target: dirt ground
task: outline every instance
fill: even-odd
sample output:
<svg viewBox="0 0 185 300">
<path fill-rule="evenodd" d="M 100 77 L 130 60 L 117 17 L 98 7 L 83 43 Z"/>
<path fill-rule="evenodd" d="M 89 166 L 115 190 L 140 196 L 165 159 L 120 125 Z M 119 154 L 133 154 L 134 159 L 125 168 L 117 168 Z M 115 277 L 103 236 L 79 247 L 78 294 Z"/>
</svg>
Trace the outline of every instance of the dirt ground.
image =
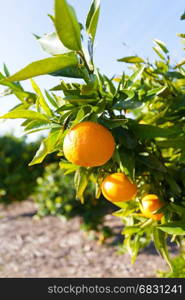
<svg viewBox="0 0 185 300">
<path fill-rule="evenodd" d="M 50 216 L 39 220 L 33 218 L 36 208 L 34 204 L 30 201 L 26 201 L 19 204 L 14 204 L 6 208 L 0 206 L 0 277 L 60 277 L 80 277 L 84 278 L 89 277 L 155 277 L 155 273 L 156 269 L 163 269 L 167 267 L 152 245 L 139 255 L 136 263 L 132 266 L 130 262 L 130 258 L 128 254 L 118 254 L 118 243 L 122 226 L 118 218 L 111 216 L 106 216 L 106 223 L 110 225 L 117 234 L 114 240 L 109 239 L 105 244 L 101 245 L 89 235 L 79 229 L 80 225 L 80 218 L 77 217 L 69 221 Z"/>
</svg>

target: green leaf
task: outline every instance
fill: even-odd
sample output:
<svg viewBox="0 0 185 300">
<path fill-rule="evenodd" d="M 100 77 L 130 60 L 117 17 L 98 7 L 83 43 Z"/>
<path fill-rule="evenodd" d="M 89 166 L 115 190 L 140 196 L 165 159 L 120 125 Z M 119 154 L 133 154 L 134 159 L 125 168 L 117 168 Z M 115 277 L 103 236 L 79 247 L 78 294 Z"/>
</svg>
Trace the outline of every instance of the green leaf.
<svg viewBox="0 0 185 300">
<path fill-rule="evenodd" d="M 128 206 L 125 202 L 113 202 L 114 204 L 120 208 L 122 208 L 117 211 L 112 213 L 115 216 L 122 218 L 129 216 L 134 212 L 136 208 L 131 205 L 132 206 Z"/>
<path fill-rule="evenodd" d="M 76 17 L 75 11 L 74 11 L 73 7 L 68 4 L 66 0 L 55 0 L 55 24 L 56 30 L 61 41 L 64 45 L 66 47 L 69 49 L 77 51 L 81 50 L 81 41 L 80 26 Z"/>
<path fill-rule="evenodd" d="M 75 107 L 71 104 L 65 104 L 67 105 L 61 105 L 63 106 L 59 107 L 59 110 L 58 108 L 56 112 L 59 113 L 66 111 L 70 111 Z"/>
<path fill-rule="evenodd" d="M 137 145 L 137 139 L 133 133 L 127 129 L 126 128 L 122 128 L 120 129 L 119 127 L 119 136 L 120 144 L 122 144 L 125 149 L 126 146 L 126 148 L 130 150 L 130 149 L 134 149 Z M 123 152 L 124 154 L 124 150 L 123 148 Z"/>
<path fill-rule="evenodd" d="M 87 50 L 84 46 L 82 47 L 83 51 L 83 56 L 86 62 L 86 68 L 87 66 L 89 70 L 93 72 L 94 70 L 94 66 L 92 62 L 92 55 L 91 51 L 90 54 L 88 50 L 87 52 Z"/>
<path fill-rule="evenodd" d="M 91 5 L 90 10 L 87 17 L 86 24 L 86 28 L 87 32 L 90 36 L 92 40 L 93 41 L 94 41 L 96 33 L 99 16 L 100 10 L 100 0 L 93 0 L 92 4 Z"/>
<path fill-rule="evenodd" d="M 132 122 L 131 126 L 135 135 L 139 138 L 144 139 L 152 139 L 158 137 L 168 137 L 179 134 L 180 133 L 180 129 L 175 127 L 167 128 L 162 128 L 155 126 L 151 125 L 139 124 L 136 125 L 136 123 Z"/>
<path fill-rule="evenodd" d="M 125 202 L 112 202 L 112 203 L 122 209 L 118 211 L 113 213 L 113 215 L 117 215 L 118 212 L 119 216 L 118 214 L 119 217 L 121 213 L 122 216 L 126 216 L 131 214 L 131 210 L 132 209 L 128 208 L 128 204 Z M 134 209 L 135 211 L 135 208 Z"/>
<path fill-rule="evenodd" d="M 175 195 L 179 196 L 181 194 L 181 190 L 180 186 L 179 186 L 174 178 L 169 174 L 167 175 L 165 179 L 169 186 L 171 190 Z"/>
<path fill-rule="evenodd" d="M 101 121 L 102 125 L 106 126 L 111 129 L 118 128 L 116 127 L 124 126 L 127 122 L 127 120 L 125 119 L 102 119 L 104 120 L 100 119 L 99 120 L 100 123 Z M 102 104 L 102 109 L 99 111 L 102 112 L 105 110 L 103 105 Z M 98 107 L 98 111 L 99 109 L 101 107 Z"/>
<path fill-rule="evenodd" d="M 32 120 L 27 124 L 26 125 L 26 126 L 24 130 L 25 131 L 29 131 L 34 129 L 38 129 L 42 130 L 44 129 L 48 129 L 50 128 L 46 125 L 48 125 L 48 121 L 40 120 Z"/>
<path fill-rule="evenodd" d="M 171 202 L 168 206 L 168 209 L 170 209 L 170 211 L 174 212 L 174 211 L 180 215 L 184 220 L 185 214 L 185 208 L 183 206 L 175 204 L 176 203 Z"/>
<path fill-rule="evenodd" d="M 120 100 L 130 100 L 134 98 L 135 94 L 136 93 L 132 90 L 126 89 L 122 89 L 120 92 L 120 98 L 117 99 Z M 125 97 L 125 93 L 127 96 L 128 97 Z"/>
<path fill-rule="evenodd" d="M 168 139 L 161 141 L 157 141 L 158 146 L 162 148 L 170 148 L 170 147 L 175 149 L 179 149 L 182 148 L 183 150 L 185 143 L 185 136 L 181 136 L 183 137 L 172 138 L 174 139 Z"/>
<path fill-rule="evenodd" d="M 36 94 L 25 91 L 19 90 L 21 91 L 16 90 L 12 90 L 12 93 L 20 100 L 25 104 L 29 104 L 30 105 L 34 103 L 35 103 L 37 96 L 36 98 Z"/>
<path fill-rule="evenodd" d="M 8 87 L 12 89 L 13 90 L 14 90 L 20 91 L 21 89 L 19 85 L 18 87 L 18 85 L 14 83 L 10 83 L 7 79 L 7 77 L 5 77 L 0 71 L 0 85 L 3 85 Z"/>
<path fill-rule="evenodd" d="M 84 203 L 84 192 L 88 184 L 88 180 L 89 176 L 88 171 L 84 168 L 79 168 L 76 172 L 75 174 L 74 181 L 75 186 L 76 190 L 76 197 L 80 199 L 81 203 Z"/>
<path fill-rule="evenodd" d="M 184 79 L 180 79 L 176 80 L 175 84 L 177 87 L 178 88 L 182 88 L 180 87 L 184 88 L 185 86 L 185 79 L 183 78 Z"/>
<path fill-rule="evenodd" d="M 73 114 L 75 109 L 73 107 L 71 110 L 66 112 L 61 115 L 60 120 L 60 124 L 63 124 L 64 127 L 66 121 L 69 120 L 70 116 Z"/>
<path fill-rule="evenodd" d="M 122 234 L 127 235 L 127 234 L 130 235 L 136 233 L 137 233 L 142 230 L 139 226 L 135 225 L 137 226 L 129 226 L 125 227 L 122 233 Z"/>
<path fill-rule="evenodd" d="M 63 99 L 70 102 L 71 103 L 84 103 L 82 104 L 86 103 L 87 104 L 92 102 L 96 102 L 99 100 L 95 98 L 88 98 L 83 96 L 79 97 L 78 96 L 74 96 L 70 95 L 72 96 L 67 96 Z"/>
<path fill-rule="evenodd" d="M 37 40 L 41 38 L 41 36 L 36 35 L 38 34 L 33 33 L 33 35 L 35 38 Z"/>
<path fill-rule="evenodd" d="M 27 110 L 29 106 L 28 104 L 21 103 L 17 105 L 12 108 L 9 112 L 15 112 L 19 110 Z M 29 123 L 29 120 L 28 121 Z"/>
<path fill-rule="evenodd" d="M 1 93 L 0 91 L 0 97 L 4 97 L 12 94 L 12 90 L 9 88 L 4 89 Z"/>
<path fill-rule="evenodd" d="M 39 87 L 33 79 L 31 79 L 32 88 L 33 88 L 36 93 L 38 98 L 37 99 L 38 102 L 40 106 L 46 114 L 47 115 L 51 117 L 53 114 L 46 101 L 45 100 L 43 95 Z"/>
<path fill-rule="evenodd" d="M 185 34 L 184 34 L 180 33 L 182 34 L 178 34 L 176 35 L 184 39 L 185 38 Z"/>
<path fill-rule="evenodd" d="M 171 93 L 170 89 L 166 86 L 164 86 L 164 87 L 157 92 L 156 91 L 156 96 L 162 97 L 166 97 L 167 96 Z"/>
<path fill-rule="evenodd" d="M 55 19 L 53 15 L 49 14 L 48 15 L 48 16 L 51 20 L 54 25 L 55 25 Z"/>
<path fill-rule="evenodd" d="M 137 56 L 127 56 L 129 57 L 124 57 L 120 59 L 118 59 L 119 62 L 132 63 L 144 63 L 145 61 L 141 58 Z"/>
<path fill-rule="evenodd" d="M 97 93 L 98 85 L 98 81 L 97 76 L 93 74 L 94 75 L 90 75 L 90 79 L 88 83 L 89 84 L 81 85 L 81 95 L 91 95 Z"/>
<path fill-rule="evenodd" d="M 104 74 L 103 78 L 104 84 L 106 87 L 108 92 L 111 96 L 115 96 L 114 95 L 116 91 L 116 89 L 112 81 L 112 79 L 110 79 L 106 76 Z"/>
<path fill-rule="evenodd" d="M 143 105 L 144 104 L 140 101 L 134 100 L 125 100 L 127 99 L 119 101 L 112 107 L 115 109 L 135 109 Z"/>
<path fill-rule="evenodd" d="M 45 121 L 49 122 L 49 119 L 44 115 L 38 112 L 33 111 L 29 110 L 24 110 L 18 109 L 20 110 L 13 111 L 6 114 L 0 117 L 0 119 L 14 119 L 21 118 L 25 119 L 42 120 L 47 120 Z"/>
<path fill-rule="evenodd" d="M 157 39 L 154 39 L 154 41 L 160 48 L 164 53 L 168 53 L 169 52 L 164 42 L 161 41 Z"/>
<path fill-rule="evenodd" d="M 57 129 L 52 130 L 47 138 L 43 140 L 35 156 L 31 162 L 29 163 L 29 167 L 30 166 L 41 163 L 47 155 L 60 149 L 61 145 L 61 141 L 63 134 L 63 133 L 62 129 L 59 128 Z"/>
<path fill-rule="evenodd" d="M 185 12 L 181 15 L 180 20 L 185 20 Z"/>
<path fill-rule="evenodd" d="M 185 163 L 185 150 L 183 150 L 180 157 L 179 161 L 183 163 Z"/>
<path fill-rule="evenodd" d="M 175 221 L 177 222 L 172 222 L 162 225 L 158 226 L 159 229 L 169 234 L 174 235 L 172 234 L 179 235 L 185 235 L 185 222 L 179 221 Z"/>
<path fill-rule="evenodd" d="M 4 72 L 7 78 L 8 77 L 10 76 L 10 73 L 5 63 L 3 65 Z"/>
<path fill-rule="evenodd" d="M 127 251 L 131 256 L 131 263 L 133 264 L 135 261 L 138 253 L 140 249 L 140 248 L 144 247 L 142 245 L 141 238 L 139 234 L 137 234 L 133 236 L 131 235 L 127 235 L 124 240 L 124 246 L 126 247 Z"/>
<path fill-rule="evenodd" d="M 54 72 L 51 72 L 50 75 L 58 77 L 62 77 L 77 78 L 83 78 L 83 73 L 82 69 L 78 66 L 68 66 L 70 67 L 63 68 Z"/>
<path fill-rule="evenodd" d="M 73 166 L 74 167 L 75 166 L 76 168 L 80 168 L 77 166 L 72 164 L 72 163 L 69 162 L 64 160 L 61 160 L 59 163 L 59 167 L 62 169 L 69 169 Z"/>
<path fill-rule="evenodd" d="M 159 57 L 163 60 L 165 60 L 165 58 L 160 51 L 160 48 L 156 46 L 157 47 L 153 47 L 153 49 Z"/>
<path fill-rule="evenodd" d="M 159 74 L 164 73 L 164 74 L 169 70 L 169 66 L 168 65 L 165 61 L 160 60 L 156 60 L 158 61 L 155 61 L 155 64 L 157 68 L 155 71 L 156 74 Z"/>
<path fill-rule="evenodd" d="M 176 68 L 180 67 L 185 64 L 185 59 L 181 60 L 175 67 Z"/>
<path fill-rule="evenodd" d="M 59 163 L 59 167 L 62 169 L 66 170 L 64 174 L 66 175 L 74 172 L 77 170 L 78 170 L 79 166 L 73 164 L 66 161 L 60 161 Z"/>
<path fill-rule="evenodd" d="M 142 75 L 145 69 L 145 65 L 141 65 L 130 77 L 129 80 L 130 84 L 132 84 L 141 78 Z"/>
<path fill-rule="evenodd" d="M 8 81 L 6 77 L 1 73 L 0 74 L 0 85 L 3 85 L 9 87 L 9 89 L 6 89 L 0 96 L 5 96 L 9 94 L 13 94 L 20 100 L 24 103 L 30 103 L 30 105 L 35 102 L 36 98 L 36 95 L 32 93 L 25 91 L 24 91 L 20 85 L 16 83 L 12 83 Z"/>
<path fill-rule="evenodd" d="M 45 92 L 45 93 L 48 100 L 52 105 L 54 107 L 57 109 L 59 108 L 59 106 L 54 97 L 51 96 L 47 91 L 46 89 Z"/>
<path fill-rule="evenodd" d="M 60 40 L 55 32 L 53 33 L 47 34 L 37 40 L 42 48 L 43 50 L 52 55 L 58 55 L 66 53 L 68 53 L 70 50 L 64 46 Z"/>
<path fill-rule="evenodd" d="M 120 157 L 122 165 L 123 169 L 124 167 L 124 171 L 133 181 L 135 177 L 135 158 L 133 152 L 131 150 L 127 150 L 125 149 L 123 154 L 121 153 L 120 152 Z"/>
<path fill-rule="evenodd" d="M 72 126 L 73 126 L 81 122 L 83 119 L 85 115 L 85 110 L 84 112 L 83 105 L 79 110 L 74 121 L 72 122 Z"/>
<path fill-rule="evenodd" d="M 44 59 L 37 61 L 34 62 L 28 65 L 21 70 L 6 79 L 7 81 L 11 82 L 24 80 L 37 76 L 47 74 L 68 66 L 77 65 L 78 61 L 77 56 L 73 53 L 69 53 L 67 54 L 59 55 L 57 56 Z"/>
<path fill-rule="evenodd" d="M 153 230 L 153 237 L 155 246 L 158 251 L 161 255 L 166 261 L 172 271 L 173 271 L 173 269 L 171 261 L 169 257 L 169 255 L 166 244 L 166 238 L 165 233 L 158 229 L 159 228 L 154 227 Z"/>
<path fill-rule="evenodd" d="M 137 160 L 147 166 L 148 168 L 160 171 L 161 172 L 166 173 L 167 171 L 166 169 L 161 162 L 156 156 L 152 155 L 151 154 L 146 156 L 147 155 L 141 155 L 141 154 L 137 156 Z"/>
<path fill-rule="evenodd" d="M 153 88 L 147 92 L 146 96 L 148 97 L 149 96 L 155 96 L 156 94 L 157 93 L 161 91 L 161 87 L 157 88 Z"/>
</svg>

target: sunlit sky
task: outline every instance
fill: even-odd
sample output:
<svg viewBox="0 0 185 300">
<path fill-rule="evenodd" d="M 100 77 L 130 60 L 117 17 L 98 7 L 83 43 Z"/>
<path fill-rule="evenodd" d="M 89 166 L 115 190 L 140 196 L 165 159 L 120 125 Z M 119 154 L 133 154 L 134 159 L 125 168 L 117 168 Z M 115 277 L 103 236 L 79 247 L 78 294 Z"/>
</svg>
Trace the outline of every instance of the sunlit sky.
<svg viewBox="0 0 185 300">
<path fill-rule="evenodd" d="M 136 54 L 144 58 L 148 57 L 152 60 L 156 59 L 156 55 L 152 49 L 153 44 L 152 39 L 157 38 L 163 40 L 167 45 L 174 63 L 178 62 L 183 56 L 183 47 L 176 34 L 185 32 L 185 21 L 180 21 L 180 17 L 185 9 L 185 0 L 115 0 L 102 0 L 100 19 L 95 46 L 95 61 L 102 71 L 110 76 L 121 73 L 126 67 L 123 63 L 117 62 L 117 59 L 122 57 Z M 1 43 L 0 48 L 0 70 L 5 61 L 12 74 L 30 62 L 49 56 L 44 52 L 40 48 L 32 34 L 42 35 L 53 31 L 53 25 L 51 21 L 47 16 L 48 13 L 53 14 L 53 0 L 33 0 L 29 1 L 21 0 L 0 0 L 0 39 Z M 68 0 L 75 7 L 79 21 L 84 23 L 91 0 Z M 0 122 L 0 134 L 12 131 L 18 136 L 22 136 L 22 130 L 19 125 L 19 121 L 11 120 L 13 121 Z M 0 98 L 0 115 L 4 114 L 14 105 L 18 103 L 14 96 Z M 48 89 L 57 84 L 59 79 L 48 76 L 36 77 L 36 81 L 44 88 Z M 23 86 L 30 90 L 30 84 L 28 80 L 23 83 Z"/>
</svg>

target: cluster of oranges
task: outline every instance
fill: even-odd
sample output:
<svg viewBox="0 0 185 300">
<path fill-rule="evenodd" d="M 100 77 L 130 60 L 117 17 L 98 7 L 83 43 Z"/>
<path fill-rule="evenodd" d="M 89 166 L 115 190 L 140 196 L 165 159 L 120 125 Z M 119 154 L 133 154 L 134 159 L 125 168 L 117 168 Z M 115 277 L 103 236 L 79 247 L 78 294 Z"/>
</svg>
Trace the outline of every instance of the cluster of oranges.
<svg viewBox="0 0 185 300">
<path fill-rule="evenodd" d="M 114 138 L 109 130 L 103 126 L 95 122 L 89 121 L 84 121 L 73 127 L 66 135 L 64 140 L 63 149 L 65 157 L 71 162 L 77 165 L 84 167 L 92 167 L 104 165 L 112 156 L 114 152 L 115 148 L 115 142 Z M 123 173 L 112 173 L 106 177 L 103 181 L 101 185 L 101 189 L 102 193 L 107 200 L 114 202 L 121 202 L 128 201 L 132 199 L 136 196 L 137 192 L 137 188 L 136 184 L 132 183 L 127 176 Z M 142 213 L 145 217 L 154 219 L 155 220 L 160 220 L 164 213 L 154 213 L 158 210 L 163 206 L 163 204 L 157 195 L 149 194 L 142 199 L 141 204 L 141 209 Z"/>
</svg>

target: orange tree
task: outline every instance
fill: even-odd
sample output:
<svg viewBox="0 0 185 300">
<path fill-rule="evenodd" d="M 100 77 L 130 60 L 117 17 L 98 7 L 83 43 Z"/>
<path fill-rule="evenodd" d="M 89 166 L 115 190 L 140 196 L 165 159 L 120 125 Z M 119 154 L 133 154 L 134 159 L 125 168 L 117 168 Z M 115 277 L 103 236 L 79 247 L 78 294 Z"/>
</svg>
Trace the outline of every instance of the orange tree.
<svg viewBox="0 0 185 300">
<path fill-rule="evenodd" d="M 39 43 L 44 50 L 52 55 L 48 58 L 33 62 L 12 76 L 4 66 L 4 74 L 0 74 L 0 84 L 6 86 L 4 95 L 13 94 L 20 100 L 20 104 L 4 115 L 1 119 L 25 119 L 22 125 L 26 134 L 42 130 L 49 129 L 49 134 L 42 142 L 30 165 L 41 163 L 47 155 L 56 151 L 61 158 L 59 165 L 66 173 L 74 173 L 74 181 L 76 189 L 76 197 L 84 202 L 83 194 L 89 182 L 94 182 L 96 189 L 96 199 L 101 195 L 101 189 L 105 197 L 120 208 L 115 215 L 121 218 L 125 226 L 123 230 L 124 240 L 124 247 L 131 255 L 134 262 L 139 250 L 153 240 L 157 249 L 171 266 L 171 261 L 168 254 L 166 243 L 168 236 L 180 246 L 185 232 L 185 148 L 185 87 L 185 71 L 183 67 L 185 59 L 173 67 L 170 59 L 168 50 L 164 43 L 159 40 L 154 40 L 154 49 L 159 59 L 152 63 L 137 56 L 124 57 L 118 61 L 131 64 L 131 72 L 124 74 L 118 78 L 109 78 L 100 72 L 93 62 L 93 48 L 99 15 L 100 7 L 100 0 L 94 0 L 88 13 L 85 26 L 78 22 L 74 9 L 64 0 L 54 0 L 54 15 L 50 16 L 55 28 L 55 32 L 41 37 L 36 36 Z M 47 74 L 53 76 L 74 78 L 70 83 L 60 80 L 59 84 L 50 90 L 43 93 L 32 77 Z M 30 79 L 34 92 L 25 91 L 19 81 Z M 83 39 L 84 35 L 88 36 L 87 48 L 84 44 L 87 39 Z M 185 35 L 179 34 L 183 41 Z"/>
</svg>

